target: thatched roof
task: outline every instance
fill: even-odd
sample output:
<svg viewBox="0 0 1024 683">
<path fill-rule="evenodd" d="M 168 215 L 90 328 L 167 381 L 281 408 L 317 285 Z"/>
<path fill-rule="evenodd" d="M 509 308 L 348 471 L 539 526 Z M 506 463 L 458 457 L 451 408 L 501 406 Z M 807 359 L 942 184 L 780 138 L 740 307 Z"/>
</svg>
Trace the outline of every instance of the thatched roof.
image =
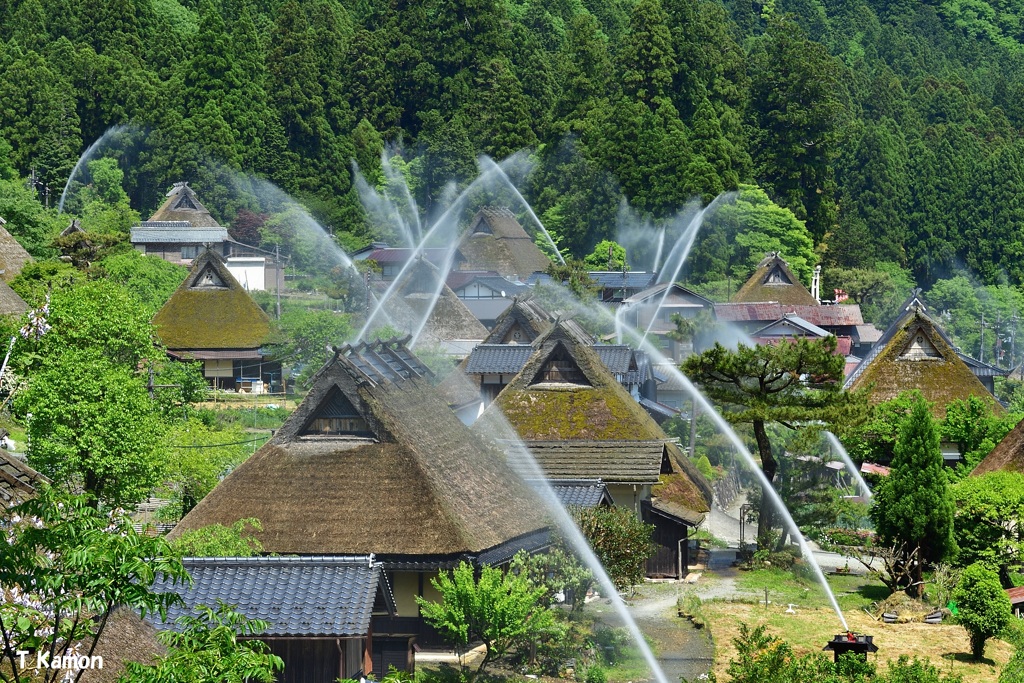
<svg viewBox="0 0 1024 683">
<path fill-rule="evenodd" d="M 406 347 L 404 339 L 343 348 L 317 373 L 307 397 L 268 443 L 221 482 L 179 524 L 170 535 L 216 523 L 227 525 L 246 517 L 260 518 L 264 530 L 256 535 L 267 552 L 283 554 L 376 554 L 378 558 L 478 554 L 547 528 L 533 492 L 506 466 L 504 457 L 463 425 L 430 385 L 429 372 Z M 340 431 L 322 434 L 329 423 Z"/>
<path fill-rule="evenodd" d="M 12 315 L 19 316 L 27 311 L 29 308 L 28 304 L 15 292 L 4 281 L 0 280 L 0 315 Z"/>
<path fill-rule="evenodd" d="M 7 223 L 0 218 L 0 278 L 5 282 L 11 282 L 21 271 L 25 264 L 33 260 L 29 254 L 13 236 L 2 226 Z"/>
<path fill-rule="evenodd" d="M 49 479 L 36 471 L 24 462 L 0 448 L 0 506 L 9 507 L 23 502 L 28 498 L 34 496 L 38 488 L 42 484 L 49 483 Z"/>
<path fill-rule="evenodd" d="M 272 330 L 271 320 L 230 273 L 221 258 L 208 249 L 197 258 L 185 280 L 152 319 L 160 339 L 167 348 L 173 350 L 206 349 L 255 349 L 267 342 Z"/>
<path fill-rule="evenodd" d="M 103 668 L 86 669 L 80 679 L 82 683 L 113 683 L 125 672 L 125 663 L 130 661 L 145 664 L 155 664 L 157 656 L 166 654 L 166 648 L 159 642 L 155 628 L 130 609 L 118 607 L 112 611 L 96 647 L 94 654 L 103 657 Z"/>
<path fill-rule="evenodd" d="M 1004 437 L 995 447 L 971 472 L 971 476 L 980 476 L 991 472 L 1003 470 L 1024 473 L 1024 421 L 1021 421 L 1011 430 Z"/>
<path fill-rule="evenodd" d="M 559 318 L 542 307 L 532 294 L 528 293 L 514 298 L 512 305 L 497 318 L 494 326 L 482 343 L 488 344 L 531 344 L 544 333 L 550 330 Z M 561 322 L 578 339 L 592 345 L 595 341 L 576 321 L 568 319 Z"/>
<path fill-rule="evenodd" d="M 420 341 L 436 343 L 458 339 L 469 340 L 482 340 L 488 335 L 487 330 L 444 281 L 438 268 L 425 259 L 420 259 L 409 268 L 397 286 L 397 292 L 385 304 L 385 311 L 392 325 L 406 333 L 414 333 L 416 328 L 426 315 L 426 323 Z M 383 282 L 378 284 L 382 294 L 390 283 Z M 434 294 L 438 292 L 438 299 L 434 301 Z"/>
<path fill-rule="evenodd" d="M 933 414 L 939 419 L 945 417 L 946 407 L 950 402 L 975 396 L 989 402 L 999 414 L 1004 411 L 955 349 L 951 341 L 927 313 L 923 304 L 916 298 L 912 298 L 903 315 L 889 327 L 881 339 L 847 378 L 843 387 L 854 390 L 871 386 L 869 401 L 876 404 L 893 399 L 901 392 L 918 389 L 926 399 L 934 404 Z"/>
<path fill-rule="evenodd" d="M 174 184 L 171 190 L 167 193 L 165 201 L 150 218 L 148 222 L 181 221 L 186 221 L 194 227 L 221 227 L 218 223 L 198 199 L 194 191 L 185 181 Z"/>
<path fill-rule="evenodd" d="M 638 472 L 636 463 L 629 464 L 627 456 L 643 444 L 660 444 L 650 457 L 655 481 L 662 475 L 678 475 L 679 482 L 666 496 L 677 495 L 679 504 L 696 511 L 705 511 L 711 499 L 711 486 L 686 460 L 653 419 L 615 379 L 593 349 L 582 343 L 560 322 L 534 343 L 534 354 L 519 373 L 501 392 L 473 426 L 480 433 L 500 433 L 500 422 L 505 419 L 533 451 L 547 453 L 540 457 L 542 468 L 549 455 L 552 463 L 561 462 L 558 453 L 574 449 L 581 458 L 586 457 L 592 470 L 581 468 L 547 473 L 563 477 L 600 477 L 609 483 L 615 474 L 602 468 L 614 466 L 620 473 L 628 470 Z M 583 455 L 581 449 L 589 451 L 589 456 Z M 601 449 L 601 441 L 609 446 Z M 597 458 L 598 452 L 607 454 Z"/>
<path fill-rule="evenodd" d="M 810 292 L 800 281 L 777 252 L 769 253 L 758 265 L 754 273 L 729 301 L 734 303 L 777 302 L 782 304 L 818 306 L 818 301 L 814 299 Z"/>
<path fill-rule="evenodd" d="M 515 215 L 505 207 L 484 207 L 473 218 L 469 229 L 457 248 L 465 261 L 464 270 L 488 270 L 497 272 L 503 276 L 515 276 L 524 279 L 534 272 L 547 270 L 551 262 L 537 246 L 516 219 Z"/>
</svg>

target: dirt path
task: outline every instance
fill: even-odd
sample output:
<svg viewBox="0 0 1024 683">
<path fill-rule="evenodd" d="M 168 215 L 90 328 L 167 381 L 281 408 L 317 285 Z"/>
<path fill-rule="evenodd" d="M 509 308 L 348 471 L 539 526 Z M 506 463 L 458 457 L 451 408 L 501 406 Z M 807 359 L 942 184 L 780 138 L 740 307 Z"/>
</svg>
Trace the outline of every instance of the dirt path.
<svg viewBox="0 0 1024 683">
<path fill-rule="evenodd" d="M 643 634 L 647 637 L 669 683 L 676 683 L 682 679 L 688 681 L 706 680 L 712 664 L 713 646 L 707 629 L 697 629 L 687 620 L 677 616 L 676 603 L 682 591 L 693 588 L 679 582 L 659 583 L 646 583 L 638 589 L 636 594 L 627 600 L 627 606 L 632 617 Z M 589 606 L 603 622 L 611 626 L 620 627 L 625 625 L 608 600 L 601 600 Z"/>
</svg>

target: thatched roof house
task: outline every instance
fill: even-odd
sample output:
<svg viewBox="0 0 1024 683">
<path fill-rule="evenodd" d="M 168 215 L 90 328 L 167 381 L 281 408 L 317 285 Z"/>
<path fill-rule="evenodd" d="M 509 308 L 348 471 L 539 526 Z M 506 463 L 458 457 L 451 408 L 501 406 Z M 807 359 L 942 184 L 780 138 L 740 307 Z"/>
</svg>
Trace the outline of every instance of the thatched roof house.
<svg viewBox="0 0 1024 683">
<path fill-rule="evenodd" d="M 980 476 L 991 472 L 1003 470 L 1024 473 L 1024 420 L 1011 429 L 995 447 L 971 472 L 971 476 Z"/>
<path fill-rule="evenodd" d="M 5 282 L 11 282 L 21 271 L 25 264 L 33 260 L 31 256 L 11 234 L 4 228 L 6 221 L 0 216 L 0 278 Z"/>
<path fill-rule="evenodd" d="M 754 273 L 729 301 L 735 303 L 778 302 L 782 304 L 801 305 L 818 305 L 819 303 L 812 295 L 777 252 L 771 252 L 759 263 Z"/>
<path fill-rule="evenodd" d="M 150 218 L 149 222 L 187 222 L 194 228 L 207 227 L 217 228 L 221 227 L 206 207 L 199 201 L 194 190 L 188 186 L 187 182 L 174 183 L 170 191 L 166 195 L 166 199 Z"/>
<path fill-rule="evenodd" d="M 262 531 L 256 534 L 267 553 L 309 555 L 374 555 L 392 574 L 400 618 L 374 626 L 374 634 L 420 633 L 421 645 L 432 636 L 419 619 L 413 595 L 431 594 L 428 577 L 463 560 L 501 565 L 521 549 L 539 549 L 547 544 L 547 522 L 533 492 L 506 465 L 504 456 L 463 426 L 430 384 L 431 372 L 406 348 L 407 339 L 341 347 L 314 377 L 307 397 L 268 443 L 224 479 L 172 530 L 171 539 L 187 530 L 254 517 L 261 519 Z"/>
<path fill-rule="evenodd" d="M 4 450 L 0 448 L 0 506 L 9 507 L 16 505 L 35 495 L 37 490 L 40 485 L 49 483 L 49 479 L 32 468 L 27 464 Z"/>
<path fill-rule="evenodd" d="M 216 386 L 229 389 L 240 387 L 240 378 L 254 378 L 269 384 L 280 379 L 280 365 L 266 360 L 261 347 L 271 340 L 273 329 L 270 318 L 231 275 L 221 257 L 211 251 L 206 251 L 197 258 L 185 280 L 152 319 L 158 336 L 173 358 L 203 360 L 205 377 Z"/>
<path fill-rule="evenodd" d="M 894 399 L 900 392 L 918 389 L 927 401 L 934 403 L 933 413 L 937 419 L 944 418 L 949 402 L 975 396 L 989 402 L 997 412 L 1004 412 L 992 395 L 955 348 L 951 340 L 927 313 L 925 306 L 917 291 L 904 305 L 902 315 L 891 325 L 871 351 L 845 380 L 844 388 L 852 390 L 870 388 L 869 401 L 875 404 Z"/>
<path fill-rule="evenodd" d="M 188 264 L 205 249 L 213 250 L 225 257 L 229 255 L 231 242 L 227 229 L 220 225 L 198 199 L 194 191 L 184 182 L 174 183 L 165 201 L 150 218 L 130 230 L 130 241 L 136 250 L 175 263 Z"/>
<path fill-rule="evenodd" d="M 420 324 L 426 321 L 417 344 L 433 344 L 439 346 L 451 355 L 463 357 L 488 334 L 487 330 L 444 281 L 444 277 L 436 267 L 426 259 L 420 259 L 410 267 L 396 286 L 397 290 L 383 306 L 390 323 L 403 333 L 415 333 Z M 382 296 L 389 283 L 381 282 L 377 285 Z"/>
<path fill-rule="evenodd" d="M 152 624 L 140 618 L 138 614 L 127 608 L 117 607 L 112 610 L 93 654 L 102 657 L 103 667 L 83 670 L 80 683 L 115 683 L 125 671 L 128 662 L 135 662 L 143 664 L 155 664 L 157 657 L 166 654 L 166 649 L 157 637 L 157 631 Z"/>
<path fill-rule="evenodd" d="M 247 516 L 260 518 L 264 530 L 257 535 L 267 552 L 286 554 L 374 554 L 383 561 L 419 561 L 475 555 L 545 529 L 545 522 L 531 504 L 532 494 L 506 467 L 503 459 L 462 425 L 429 385 L 429 372 L 399 340 L 342 347 L 318 373 L 306 398 L 267 444 L 220 483 L 172 532 L 172 538 L 186 530 L 218 523 L 228 525 Z"/>
<path fill-rule="evenodd" d="M 551 264 L 550 259 L 541 251 L 519 223 L 512 211 L 504 207 L 484 207 L 472 218 L 469 229 L 459 244 L 460 268 L 467 270 L 495 271 L 503 276 L 515 276 L 523 281 L 534 272 L 546 270 Z"/>
<path fill-rule="evenodd" d="M 647 504 L 671 516 L 674 522 L 670 530 L 673 540 L 685 532 L 685 527 L 699 524 L 710 507 L 711 486 L 681 453 L 676 443 L 668 438 L 652 418 L 607 369 L 597 353 L 559 322 L 534 343 L 532 355 L 515 378 L 501 391 L 472 428 L 482 434 L 501 434 L 506 422 L 518 434 L 547 476 L 554 478 L 601 478 L 616 504 L 631 508 L 640 516 Z M 657 540 L 667 547 L 676 541 L 658 536 Z"/>
</svg>

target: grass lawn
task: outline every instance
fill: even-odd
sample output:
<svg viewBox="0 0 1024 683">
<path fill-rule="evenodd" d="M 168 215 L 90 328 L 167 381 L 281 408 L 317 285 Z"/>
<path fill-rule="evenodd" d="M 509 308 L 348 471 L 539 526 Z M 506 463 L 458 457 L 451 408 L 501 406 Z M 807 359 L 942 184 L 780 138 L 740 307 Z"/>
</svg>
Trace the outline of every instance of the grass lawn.
<svg viewBox="0 0 1024 683">
<path fill-rule="evenodd" d="M 786 640 L 798 655 L 820 651 L 834 635 L 843 631 L 840 621 L 817 582 L 777 570 L 741 572 L 736 587 L 744 593 L 757 594 L 759 598 L 719 599 L 703 602 L 702 609 L 715 642 L 714 670 L 721 681 L 727 681 L 726 668 L 737 652 L 733 642 L 738 636 L 741 622 L 753 627 L 765 624 L 770 632 Z M 931 625 L 922 623 L 886 624 L 876 620 L 864 610 L 875 601 L 884 599 L 889 592 L 879 582 L 857 576 L 829 576 L 829 582 L 851 631 L 873 635 L 880 652 L 870 656 L 880 671 L 886 669 L 888 660 L 895 660 L 901 655 L 926 659 L 942 671 L 961 674 L 965 683 L 996 683 L 1001 668 L 1015 651 L 1008 643 L 993 638 L 987 642 L 985 659 L 979 662 L 971 661 L 968 635 L 961 626 L 949 624 Z M 795 614 L 786 614 L 788 603 L 796 604 Z M 766 587 L 770 603 L 766 608 L 763 601 Z"/>
</svg>

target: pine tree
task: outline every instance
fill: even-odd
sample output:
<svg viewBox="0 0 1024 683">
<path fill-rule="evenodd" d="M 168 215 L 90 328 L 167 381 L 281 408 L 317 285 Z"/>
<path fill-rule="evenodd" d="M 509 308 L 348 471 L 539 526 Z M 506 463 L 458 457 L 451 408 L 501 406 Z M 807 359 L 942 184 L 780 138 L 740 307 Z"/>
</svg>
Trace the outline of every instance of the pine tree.
<svg viewBox="0 0 1024 683">
<path fill-rule="evenodd" d="M 622 76 L 623 86 L 627 93 L 650 105 L 654 99 L 664 96 L 670 87 L 677 68 L 671 33 L 668 27 L 668 17 L 661 5 L 660 0 L 640 0 L 634 8 L 630 20 L 630 28 L 621 49 Z"/>
<path fill-rule="evenodd" d="M 954 503 L 945 472 L 938 433 L 927 402 L 918 394 L 909 414 L 902 423 L 894 450 L 890 474 L 878 489 L 871 513 L 881 543 L 894 545 L 901 549 L 909 566 L 913 567 L 914 583 L 908 587 L 908 592 L 919 597 L 923 590 L 923 565 L 941 561 L 955 551 L 953 532 Z"/>
</svg>

